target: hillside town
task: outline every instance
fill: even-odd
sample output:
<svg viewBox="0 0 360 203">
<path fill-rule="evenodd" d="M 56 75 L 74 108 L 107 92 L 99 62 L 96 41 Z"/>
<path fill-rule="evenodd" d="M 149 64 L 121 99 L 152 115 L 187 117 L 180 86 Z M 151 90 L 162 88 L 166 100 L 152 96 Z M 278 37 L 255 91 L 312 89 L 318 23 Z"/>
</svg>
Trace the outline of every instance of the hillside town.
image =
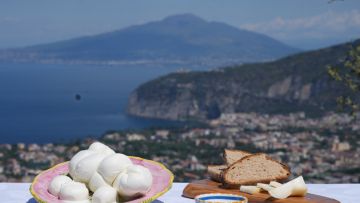
<svg viewBox="0 0 360 203">
<path fill-rule="evenodd" d="M 303 112 L 285 115 L 273 115 L 250 113 L 222 114 L 220 118 L 213 120 L 209 120 L 207 125 L 199 128 L 189 127 L 162 129 L 143 129 L 145 130 L 111 132 L 107 133 L 97 140 L 108 145 L 118 152 L 134 156 L 138 156 L 164 163 L 175 175 L 175 181 L 182 182 L 205 178 L 207 177 L 206 170 L 208 164 L 222 164 L 222 152 L 224 148 L 244 150 L 255 153 L 261 152 L 269 154 L 273 158 L 289 165 L 293 176 L 303 175 L 308 183 L 360 183 L 360 122 L 354 118 L 346 114 L 329 113 L 321 118 L 309 118 Z M 58 144 L 51 143 L 47 144 L 0 144 L 0 181 L 15 182 L 31 182 L 36 175 L 49 167 L 68 160 L 77 152 L 87 147 L 97 139 L 87 138 L 74 143 Z"/>
</svg>

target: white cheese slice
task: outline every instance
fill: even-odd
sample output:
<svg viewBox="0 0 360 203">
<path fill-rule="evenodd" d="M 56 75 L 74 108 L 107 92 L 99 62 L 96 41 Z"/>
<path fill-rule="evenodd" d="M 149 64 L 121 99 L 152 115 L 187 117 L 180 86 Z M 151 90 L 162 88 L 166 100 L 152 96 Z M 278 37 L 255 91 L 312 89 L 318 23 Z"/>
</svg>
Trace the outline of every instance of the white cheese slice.
<svg viewBox="0 0 360 203">
<path fill-rule="evenodd" d="M 302 176 L 299 176 L 299 177 L 288 182 L 282 185 L 281 186 L 269 191 L 269 193 L 272 197 L 280 199 L 284 199 L 290 196 L 305 196 L 307 192 L 307 187 Z"/>
<path fill-rule="evenodd" d="M 256 186 L 243 185 L 241 186 L 240 187 L 240 191 L 245 193 L 252 194 L 260 193 L 261 189 L 260 188 Z"/>
<path fill-rule="evenodd" d="M 281 186 L 282 184 L 276 181 L 272 181 L 268 184 L 271 186 L 276 188 Z"/>
<path fill-rule="evenodd" d="M 257 187 L 258 187 L 265 191 L 269 191 L 275 188 L 273 187 L 268 184 L 261 183 L 257 183 Z"/>
</svg>

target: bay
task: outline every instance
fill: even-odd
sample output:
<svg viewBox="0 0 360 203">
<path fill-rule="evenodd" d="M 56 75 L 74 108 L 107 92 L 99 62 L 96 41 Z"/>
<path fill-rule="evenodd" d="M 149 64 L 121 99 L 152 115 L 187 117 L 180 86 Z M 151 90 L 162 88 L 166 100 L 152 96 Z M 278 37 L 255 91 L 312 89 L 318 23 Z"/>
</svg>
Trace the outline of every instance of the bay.
<svg viewBox="0 0 360 203">
<path fill-rule="evenodd" d="M 182 124 L 178 122 L 150 119 L 137 118 L 126 115 L 126 106 L 129 94 L 139 85 L 149 80 L 178 70 L 183 67 L 176 65 L 159 66 L 151 65 L 108 66 L 94 65 L 22 64 L 0 63 L 0 143 L 33 143 L 66 142 L 89 136 L 98 137 L 107 131 L 114 130 L 144 128 L 154 126 L 177 126 Z M 204 67 L 191 67 L 195 70 L 204 70 Z"/>
</svg>

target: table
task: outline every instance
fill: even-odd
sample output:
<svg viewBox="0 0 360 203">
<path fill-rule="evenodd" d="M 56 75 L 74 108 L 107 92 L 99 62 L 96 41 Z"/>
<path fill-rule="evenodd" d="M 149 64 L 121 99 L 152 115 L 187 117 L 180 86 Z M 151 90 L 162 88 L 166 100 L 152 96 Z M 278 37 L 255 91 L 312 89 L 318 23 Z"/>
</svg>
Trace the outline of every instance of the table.
<svg viewBox="0 0 360 203">
<path fill-rule="evenodd" d="M 333 198 L 338 200 L 343 203 L 360 203 L 360 184 L 308 184 L 310 194 L 311 193 L 316 194 Z M 29 190 L 30 183 L 0 183 L 0 188 L 1 202 L 8 203 L 37 203 L 32 197 Z M 182 192 L 187 183 L 174 183 L 174 184 L 171 190 L 154 202 L 155 203 L 194 203 L 194 200 L 186 198 L 181 197 Z"/>
</svg>

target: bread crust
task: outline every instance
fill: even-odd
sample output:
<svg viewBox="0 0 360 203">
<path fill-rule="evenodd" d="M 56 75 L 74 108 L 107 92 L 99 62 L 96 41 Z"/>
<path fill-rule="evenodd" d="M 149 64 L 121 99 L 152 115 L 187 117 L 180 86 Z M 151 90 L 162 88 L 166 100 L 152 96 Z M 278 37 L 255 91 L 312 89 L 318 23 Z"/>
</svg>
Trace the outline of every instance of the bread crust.
<svg viewBox="0 0 360 203">
<path fill-rule="evenodd" d="M 228 188 L 237 187 L 240 185 L 250 185 L 260 183 L 268 183 L 271 181 L 283 181 L 287 180 L 291 173 L 290 168 L 286 165 L 280 162 L 275 160 L 263 153 L 257 153 L 250 155 L 246 156 L 230 165 L 228 168 L 223 171 L 222 180 L 223 185 Z M 287 176 L 283 178 L 270 179 L 266 179 L 259 181 L 254 181 L 248 180 L 250 181 L 244 181 L 239 184 L 240 183 L 236 183 L 230 180 L 227 180 L 226 176 L 234 165 L 240 163 L 246 159 L 247 159 L 250 157 L 256 156 L 260 156 L 261 155 L 265 155 L 266 160 L 270 160 L 279 164 L 283 167 L 283 169 L 287 171 Z"/>
</svg>

